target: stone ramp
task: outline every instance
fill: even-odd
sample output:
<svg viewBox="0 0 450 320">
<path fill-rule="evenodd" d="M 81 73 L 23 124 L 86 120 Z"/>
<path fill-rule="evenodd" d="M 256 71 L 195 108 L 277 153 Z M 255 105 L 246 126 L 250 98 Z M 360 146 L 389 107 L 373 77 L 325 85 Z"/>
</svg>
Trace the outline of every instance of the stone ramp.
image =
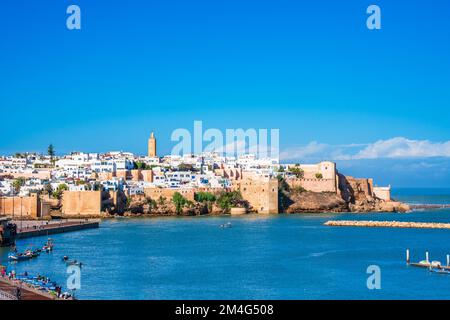
<svg viewBox="0 0 450 320">
<path fill-rule="evenodd" d="M 26 285 L 22 284 L 21 289 L 21 300 L 55 300 L 56 298 L 47 293 L 43 292 L 27 287 Z M 3 298 L 10 297 L 15 297 L 16 291 L 16 287 L 21 285 L 18 282 L 10 280 L 7 278 L 0 278 L 0 300 L 3 292 Z M 6 300 L 12 300 L 11 298 Z"/>
</svg>

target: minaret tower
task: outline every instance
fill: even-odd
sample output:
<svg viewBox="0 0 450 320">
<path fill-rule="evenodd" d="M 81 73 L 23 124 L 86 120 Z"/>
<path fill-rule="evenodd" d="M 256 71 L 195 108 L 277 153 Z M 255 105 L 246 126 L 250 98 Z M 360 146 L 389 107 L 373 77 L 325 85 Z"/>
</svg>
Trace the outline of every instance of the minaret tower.
<svg viewBox="0 0 450 320">
<path fill-rule="evenodd" d="M 148 157 L 155 157 L 157 156 L 156 149 L 156 140 L 152 131 L 149 139 L 148 142 Z"/>
</svg>

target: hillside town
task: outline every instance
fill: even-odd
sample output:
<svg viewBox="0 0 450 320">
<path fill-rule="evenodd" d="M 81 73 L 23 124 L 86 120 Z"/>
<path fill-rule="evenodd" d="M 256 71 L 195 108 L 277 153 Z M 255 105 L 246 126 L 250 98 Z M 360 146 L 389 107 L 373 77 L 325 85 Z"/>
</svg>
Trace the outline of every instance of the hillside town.
<svg viewBox="0 0 450 320">
<path fill-rule="evenodd" d="M 339 174 L 335 163 L 326 161 L 315 164 L 280 164 L 278 159 L 266 158 L 260 159 L 250 153 L 236 157 L 226 157 L 216 153 L 211 153 L 158 156 L 156 138 L 152 131 L 147 143 L 148 149 L 147 155 L 141 156 L 126 152 L 89 153 L 75 152 L 57 157 L 53 146 L 49 145 L 47 154 L 18 153 L 13 155 L 0 157 L 0 215 L 9 215 L 17 219 L 48 219 L 56 217 L 101 217 L 138 214 L 178 215 L 259 213 L 263 214 L 313 212 L 329 212 L 406 211 L 408 206 L 391 200 L 390 187 L 375 187 L 371 179 L 357 179 Z"/>
</svg>

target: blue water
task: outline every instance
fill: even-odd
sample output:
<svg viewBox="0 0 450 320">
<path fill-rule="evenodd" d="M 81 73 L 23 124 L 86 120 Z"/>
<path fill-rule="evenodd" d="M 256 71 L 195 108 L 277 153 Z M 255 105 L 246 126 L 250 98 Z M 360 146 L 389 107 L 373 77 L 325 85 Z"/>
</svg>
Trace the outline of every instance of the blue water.
<svg viewBox="0 0 450 320">
<path fill-rule="evenodd" d="M 425 251 L 430 251 L 430 259 L 444 261 L 446 254 L 450 253 L 450 230 L 327 227 L 322 224 L 329 219 L 355 219 L 450 222 L 450 209 L 404 214 L 334 214 L 221 217 L 162 218 L 109 220 L 102 223 L 100 228 L 52 236 L 56 246 L 52 254 L 44 254 L 33 260 L 8 266 L 20 272 L 39 273 L 47 275 L 64 285 L 67 277 L 65 264 L 60 260 L 65 254 L 85 263 L 81 276 L 81 289 L 76 294 L 79 299 L 449 299 L 450 275 L 434 274 L 425 269 L 409 267 L 405 263 L 405 249 L 410 248 L 413 260 L 423 260 Z M 369 265 L 378 265 L 381 270 L 381 290 L 368 290 L 366 283 L 368 275 L 365 271 Z M 434 203 L 436 193 L 398 190 L 398 198 Z M 41 245 L 46 237 L 19 240 L 18 247 L 23 248 L 30 244 Z M 446 203 L 450 203 L 450 191 L 442 190 L 436 194 Z M 0 261 L 6 263 L 7 249 L 0 250 Z M 232 228 L 219 228 L 225 222 L 232 222 Z"/>
</svg>

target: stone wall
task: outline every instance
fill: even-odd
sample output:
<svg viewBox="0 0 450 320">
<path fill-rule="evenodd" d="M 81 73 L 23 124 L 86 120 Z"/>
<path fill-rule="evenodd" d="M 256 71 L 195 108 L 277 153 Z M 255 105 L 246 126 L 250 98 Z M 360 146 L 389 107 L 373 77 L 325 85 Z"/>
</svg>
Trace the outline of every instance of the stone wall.
<svg viewBox="0 0 450 320">
<path fill-rule="evenodd" d="M 222 168 L 218 169 L 215 169 L 214 172 L 215 174 L 228 179 L 233 180 L 238 180 L 243 178 L 243 173 L 242 168 Z"/>
<path fill-rule="evenodd" d="M 182 196 L 191 201 L 195 201 L 194 200 L 195 189 L 180 189 L 158 188 L 154 188 L 148 187 L 150 188 L 144 188 L 144 192 L 145 196 L 155 200 L 160 199 L 158 198 L 163 197 L 169 200 L 171 200 L 173 196 L 176 192 L 179 192 Z"/>
<path fill-rule="evenodd" d="M 321 174 L 323 179 L 335 179 L 336 173 L 337 175 L 336 164 L 333 162 L 328 161 L 324 161 L 316 164 L 302 164 L 298 165 L 292 164 L 286 165 L 289 167 L 297 167 L 303 170 L 304 175 L 303 178 L 308 179 L 316 179 L 316 174 L 320 173 Z"/>
<path fill-rule="evenodd" d="M 148 170 L 134 169 L 135 170 L 131 170 L 131 176 L 129 179 L 131 178 L 131 180 L 136 181 L 142 181 L 149 182 L 153 182 L 153 172 L 152 170 Z"/>
<path fill-rule="evenodd" d="M 249 202 L 252 207 L 256 212 L 265 214 L 274 213 L 278 213 L 278 179 L 274 178 L 268 178 L 266 179 L 244 179 L 237 181 L 233 184 L 233 189 L 240 191 L 243 198 Z"/>
<path fill-rule="evenodd" d="M 64 191 L 62 199 L 62 215 L 101 215 L 101 191 Z"/>
<path fill-rule="evenodd" d="M 149 183 L 153 182 L 153 171 L 151 170 L 141 170 L 142 180 L 146 182 L 151 182 Z"/>
<path fill-rule="evenodd" d="M 373 192 L 376 197 L 386 201 L 391 201 L 391 188 L 389 187 L 373 187 Z"/>
<path fill-rule="evenodd" d="M 15 172 L 9 173 L 11 172 L 4 172 L 0 173 L 0 176 L 12 176 L 14 180 L 21 177 L 29 179 L 34 178 L 40 179 L 47 180 L 51 178 L 51 174 L 50 170 L 34 170 L 37 172 L 28 171 L 30 172 Z"/>
<path fill-rule="evenodd" d="M 27 216 L 32 218 L 36 218 L 40 216 L 40 200 L 36 194 L 31 194 L 30 196 L 24 197 L 0 197 L 0 215 L 13 215 L 17 217 L 23 216 Z"/>
<path fill-rule="evenodd" d="M 324 161 L 317 164 L 292 165 L 288 165 L 288 167 L 295 167 L 300 168 L 303 172 L 303 176 L 299 178 L 290 178 L 286 179 L 286 181 L 290 187 L 294 188 L 297 187 L 301 187 L 307 191 L 318 192 L 330 192 L 339 193 L 338 182 L 339 180 L 336 168 L 336 164 L 328 161 Z M 319 179 L 316 175 L 321 173 L 322 177 Z"/>
<path fill-rule="evenodd" d="M 124 180 L 130 180 L 132 179 L 132 175 L 131 171 L 123 169 L 124 170 L 116 170 L 115 175 L 114 174 L 112 175 L 118 178 L 118 179 L 122 178 Z"/>
<path fill-rule="evenodd" d="M 328 179 L 306 178 L 302 179 L 296 178 L 290 178 L 285 180 L 291 188 L 301 187 L 308 191 L 317 192 L 330 192 L 337 193 L 337 184 L 336 179 Z"/>
</svg>

